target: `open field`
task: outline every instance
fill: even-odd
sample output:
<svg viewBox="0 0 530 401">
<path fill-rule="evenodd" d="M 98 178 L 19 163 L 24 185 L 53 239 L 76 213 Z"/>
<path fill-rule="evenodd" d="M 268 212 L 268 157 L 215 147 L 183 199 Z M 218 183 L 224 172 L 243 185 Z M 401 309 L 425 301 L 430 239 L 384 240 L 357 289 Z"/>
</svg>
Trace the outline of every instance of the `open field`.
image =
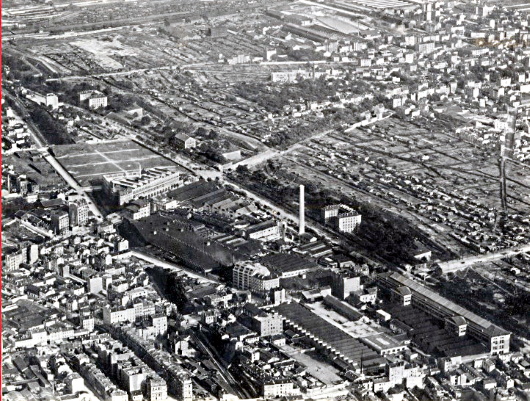
<svg viewBox="0 0 530 401">
<path fill-rule="evenodd" d="M 141 168 L 150 168 L 166 166 L 175 166 L 175 163 L 144 148 L 134 142 L 128 141 L 113 141 L 93 144 L 60 145 L 52 147 L 57 159 L 81 185 L 87 185 L 107 174 L 135 171 Z"/>
</svg>

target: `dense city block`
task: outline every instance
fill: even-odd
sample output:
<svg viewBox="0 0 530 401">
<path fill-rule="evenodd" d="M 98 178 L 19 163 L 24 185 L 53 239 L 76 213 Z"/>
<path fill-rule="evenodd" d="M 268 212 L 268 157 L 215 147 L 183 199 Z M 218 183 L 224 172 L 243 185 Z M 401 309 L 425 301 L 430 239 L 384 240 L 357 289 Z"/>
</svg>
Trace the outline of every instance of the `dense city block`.
<svg viewBox="0 0 530 401">
<path fill-rule="evenodd" d="M 2 398 L 9 401 L 149 401 L 272 400 L 509 401 L 530 400 L 530 3 L 526 0 L 3 0 L 2 25 Z"/>
</svg>

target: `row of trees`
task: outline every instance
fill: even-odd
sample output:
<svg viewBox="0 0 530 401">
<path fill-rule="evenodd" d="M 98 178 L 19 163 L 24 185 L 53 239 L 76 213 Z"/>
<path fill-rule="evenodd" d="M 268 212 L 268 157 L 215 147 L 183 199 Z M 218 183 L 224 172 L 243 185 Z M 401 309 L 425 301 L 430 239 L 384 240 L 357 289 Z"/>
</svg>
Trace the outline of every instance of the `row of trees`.
<svg viewBox="0 0 530 401">
<path fill-rule="evenodd" d="M 32 105 L 33 106 L 29 111 L 31 119 L 35 124 L 39 130 L 50 144 L 58 145 L 63 144 L 71 144 L 73 142 L 64 124 L 54 119 L 50 113 L 43 107 L 36 105 Z"/>
</svg>

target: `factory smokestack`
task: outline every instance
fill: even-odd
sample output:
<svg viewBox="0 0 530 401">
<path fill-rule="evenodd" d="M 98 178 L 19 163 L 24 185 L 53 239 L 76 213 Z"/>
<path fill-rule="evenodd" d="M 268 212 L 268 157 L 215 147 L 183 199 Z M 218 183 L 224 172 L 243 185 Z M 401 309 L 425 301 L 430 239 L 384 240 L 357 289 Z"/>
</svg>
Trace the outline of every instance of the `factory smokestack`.
<svg viewBox="0 0 530 401">
<path fill-rule="evenodd" d="M 305 232 L 305 189 L 304 185 L 300 185 L 299 212 L 299 235 L 303 235 Z"/>
</svg>

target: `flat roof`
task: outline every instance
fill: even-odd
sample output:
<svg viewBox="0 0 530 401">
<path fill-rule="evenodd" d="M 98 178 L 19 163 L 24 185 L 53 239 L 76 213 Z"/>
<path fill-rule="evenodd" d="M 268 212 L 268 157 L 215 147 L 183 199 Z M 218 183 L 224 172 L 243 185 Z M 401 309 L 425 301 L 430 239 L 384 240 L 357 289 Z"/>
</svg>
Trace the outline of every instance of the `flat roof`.
<svg viewBox="0 0 530 401">
<path fill-rule="evenodd" d="M 268 267 L 277 272 L 290 272 L 307 269 L 310 269 L 318 267 L 317 263 L 313 261 L 307 259 L 294 254 L 282 253 L 277 253 L 275 254 L 270 254 L 262 258 L 261 262 Z"/>
<path fill-rule="evenodd" d="M 463 316 L 468 322 L 471 322 L 483 329 L 483 331 L 492 335 L 506 335 L 511 333 L 499 327 L 485 319 L 466 309 L 452 302 L 433 291 L 427 288 L 413 280 L 395 272 L 389 275 L 389 278 L 400 284 L 408 287 L 413 291 L 431 300 L 455 315 Z"/>
<path fill-rule="evenodd" d="M 384 333 L 379 333 L 381 334 L 377 334 L 370 336 L 361 338 L 360 341 L 361 341 L 373 349 L 380 352 L 381 351 L 402 347 L 403 343 L 388 335 Z"/>
<path fill-rule="evenodd" d="M 379 358 L 378 354 L 356 338 L 319 316 L 312 311 L 297 302 L 292 302 L 279 305 L 273 309 L 284 317 L 302 328 L 323 342 L 327 344 L 355 363 L 362 362 Z"/>
<path fill-rule="evenodd" d="M 247 233 L 252 233 L 267 229 L 279 225 L 277 224 L 279 223 L 274 220 L 271 219 L 266 221 L 255 224 L 250 226 L 246 229 Z"/>
</svg>

